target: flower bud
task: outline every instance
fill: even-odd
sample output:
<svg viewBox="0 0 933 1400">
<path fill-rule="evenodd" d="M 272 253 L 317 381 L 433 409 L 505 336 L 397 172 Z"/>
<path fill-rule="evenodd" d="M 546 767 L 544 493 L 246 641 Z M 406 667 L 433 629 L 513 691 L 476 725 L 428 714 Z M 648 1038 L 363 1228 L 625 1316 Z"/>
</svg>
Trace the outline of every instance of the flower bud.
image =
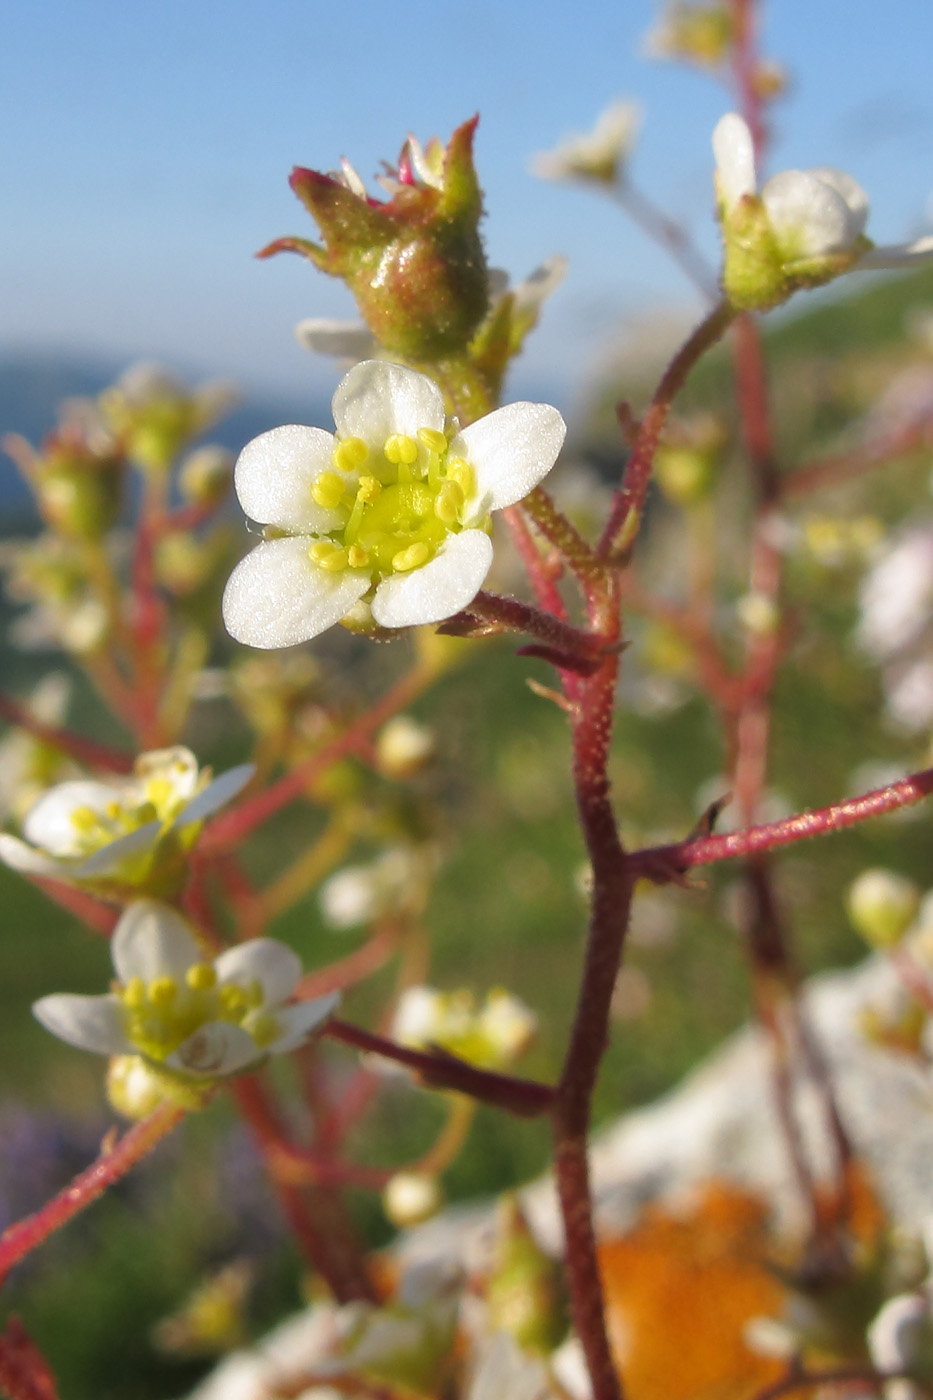
<svg viewBox="0 0 933 1400">
<path fill-rule="evenodd" d="M 179 474 L 179 488 L 183 497 L 193 504 L 207 506 L 219 503 L 228 492 L 233 480 L 234 455 L 226 449 L 216 445 L 207 445 L 190 454 L 182 463 Z"/>
<path fill-rule="evenodd" d="M 384 1190 L 382 1198 L 383 1208 L 389 1221 L 398 1228 L 405 1228 L 422 1222 L 436 1214 L 443 1204 L 443 1196 L 437 1176 L 421 1172 L 399 1172 L 392 1177 Z"/>
<path fill-rule="evenodd" d="M 889 870 L 878 868 L 865 871 L 852 883 L 847 896 L 847 908 L 850 919 L 857 932 L 873 947 L 884 949 L 897 945 L 909 928 L 919 908 L 920 892 L 913 882 Z"/>
<path fill-rule="evenodd" d="M 463 352 L 488 311 L 488 273 L 478 227 L 482 211 L 481 193 L 473 164 L 472 146 L 477 117 L 456 129 L 445 151 L 435 141 L 425 150 L 411 137 L 404 147 L 396 170 L 385 180 L 392 197 L 386 203 L 370 199 L 357 173 L 346 162 L 341 174 L 326 174 L 298 167 L 293 171 L 290 184 L 319 227 L 324 246 L 296 237 L 278 239 L 261 252 L 260 257 L 291 250 L 304 255 L 322 270 L 347 282 L 367 325 L 387 352 L 421 364 Z"/>
<path fill-rule="evenodd" d="M 193 1112 L 204 1107 L 212 1092 L 212 1085 L 189 1080 L 157 1068 L 139 1055 L 122 1054 L 110 1058 L 106 1082 L 107 1099 L 112 1108 L 123 1117 L 135 1121 L 145 1119 L 164 1103 L 171 1103 Z"/>
<path fill-rule="evenodd" d="M 381 773 L 388 778 L 406 779 L 421 771 L 433 755 L 435 746 L 435 735 L 431 729 L 404 715 L 399 715 L 388 721 L 378 736 L 375 745 L 377 762 Z"/>
</svg>

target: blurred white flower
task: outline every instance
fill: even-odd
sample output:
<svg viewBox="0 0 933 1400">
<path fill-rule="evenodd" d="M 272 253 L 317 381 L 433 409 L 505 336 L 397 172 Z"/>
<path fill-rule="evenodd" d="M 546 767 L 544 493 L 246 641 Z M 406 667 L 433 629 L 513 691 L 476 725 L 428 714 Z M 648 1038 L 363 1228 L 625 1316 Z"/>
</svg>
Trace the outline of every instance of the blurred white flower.
<svg viewBox="0 0 933 1400">
<path fill-rule="evenodd" d="M 897 1295 L 886 1302 L 868 1328 L 867 1336 L 869 1353 L 873 1364 L 882 1372 L 910 1369 L 923 1356 L 929 1357 L 933 1348 L 933 1329 L 930 1295 L 925 1291 Z M 885 1387 L 885 1400 L 921 1400 L 921 1396 L 927 1393 L 911 1380 L 904 1378 L 888 1381 Z M 928 1365 L 923 1368 L 924 1373 L 930 1370 Z"/>
<path fill-rule="evenodd" d="M 63 752 L 37 738 L 27 730 L 13 726 L 0 741 L 0 823 L 12 816 L 20 821 L 48 787 L 78 773 L 75 765 Z M 24 706 L 31 717 L 43 725 L 55 727 L 63 724 L 71 688 L 70 679 L 63 672 L 50 672 L 38 684 Z"/>
<path fill-rule="evenodd" d="M 434 754 L 436 737 L 432 729 L 407 715 L 397 715 L 388 721 L 376 738 L 375 747 L 376 760 L 380 770 L 387 777 L 402 779 L 409 777 L 420 771 Z"/>
<path fill-rule="evenodd" d="M 466 607 L 480 589 L 492 563 L 488 513 L 514 503 L 534 488 L 553 466 L 567 430 L 558 411 L 545 404 L 515 403 L 500 409 L 459 432 L 448 429 L 441 392 L 430 378 L 404 367 L 374 359 L 355 366 L 339 385 L 333 401 L 336 436 L 319 429 L 293 425 L 272 430 L 249 443 L 238 460 L 234 482 L 246 514 L 271 528 L 267 538 L 238 565 L 227 584 L 223 606 L 225 626 L 237 640 L 262 648 L 284 647 L 311 639 L 346 617 L 366 599 L 375 625 L 392 629 L 442 621 Z"/>
<path fill-rule="evenodd" d="M 331 927 L 342 930 L 373 922 L 377 919 L 414 910 L 422 904 L 426 878 L 434 865 L 427 853 L 407 846 L 398 846 L 385 851 L 369 863 L 344 867 L 324 881 L 317 895 L 323 916 Z"/>
<path fill-rule="evenodd" d="M 28 875 L 103 888 L 148 888 L 169 877 L 166 867 L 175 864 L 193 846 L 204 820 L 239 793 L 253 775 L 253 765 L 240 765 L 213 779 L 210 769 L 199 770 L 195 755 L 182 746 L 143 754 L 136 760 L 135 775 L 103 781 L 83 779 L 66 782 L 49 789 L 28 812 L 22 825 L 25 840 L 0 832 L 0 861 Z"/>
<path fill-rule="evenodd" d="M 330 1014 L 338 1000 L 336 995 L 286 1005 L 302 974 L 301 962 L 287 946 L 270 939 L 255 939 L 226 950 L 213 961 L 206 961 L 188 925 L 173 908 L 155 901 L 138 900 L 127 907 L 115 929 L 111 947 L 116 979 L 112 992 L 102 995 L 55 994 L 39 999 L 32 1008 L 43 1027 L 75 1047 L 113 1056 L 136 1055 L 185 1077 L 208 1078 L 236 1073 L 270 1054 L 286 1053 L 298 1047 Z"/>
<path fill-rule="evenodd" d="M 402 1171 L 392 1176 L 384 1189 L 382 1198 L 383 1208 L 389 1221 L 398 1228 L 404 1228 L 423 1222 L 436 1214 L 443 1204 L 443 1197 L 437 1175 L 418 1171 Z"/>
<path fill-rule="evenodd" d="M 553 150 L 535 155 L 529 163 L 532 173 L 542 178 L 558 180 L 567 179 L 614 185 L 624 174 L 624 167 L 636 142 L 642 119 L 641 109 L 636 102 L 621 99 L 613 102 L 601 113 L 591 132 L 568 137 Z"/>
<path fill-rule="evenodd" d="M 526 1005 L 502 988 L 491 989 L 479 1010 L 471 993 L 465 990 L 445 993 L 426 986 L 415 986 L 407 989 L 400 998 L 393 1021 L 392 1035 L 399 1043 L 418 1049 L 428 1049 L 437 1046 L 472 1063 L 488 1068 L 501 1068 L 519 1056 L 529 1045 L 537 1030 L 537 1019 Z"/>
<path fill-rule="evenodd" d="M 479 1347 L 474 1369 L 466 1394 L 466 1400 L 511 1400 L 555 1400 L 559 1393 L 542 1360 L 526 1353 L 512 1336 L 505 1332 L 496 1332 L 483 1339 Z"/>
</svg>

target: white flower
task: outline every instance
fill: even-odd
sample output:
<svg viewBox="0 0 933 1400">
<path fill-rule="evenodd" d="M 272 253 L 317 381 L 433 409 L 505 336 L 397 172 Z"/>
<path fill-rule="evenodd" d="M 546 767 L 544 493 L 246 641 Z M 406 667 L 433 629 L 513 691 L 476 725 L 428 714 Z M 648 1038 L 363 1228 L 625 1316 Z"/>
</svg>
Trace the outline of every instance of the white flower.
<svg viewBox="0 0 933 1400">
<path fill-rule="evenodd" d="M 376 761 L 380 770 L 385 776 L 403 780 L 421 771 L 434 754 L 436 743 L 435 731 L 402 713 L 389 720 L 378 735 L 375 744 Z"/>
<path fill-rule="evenodd" d="M 342 930 L 373 922 L 377 919 L 388 915 L 404 913 L 420 907 L 423 902 L 426 879 L 430 876 L 434 863 L 427 853 L 403 845 L 386 850 L 370 863 L 348 866 L 338 871 L 323 883 L 318 894 L 322 915 L 332 928 Z"/>
<path fill-rule="evenodd" d="M 372 357 L 378 351 L 376 338 L 363 321 L 346 321 L 338 319 L 309 317 L 299 322 L 295 328 L 295 336 L 301 345 L 313 352 L 346 362 L 353 363 Z"/>
<path fill-rule="evenodd" d="M 861 187 L 848 173 L 832 168 L 782 171 L 766 181 L 759 194 L 782 262 L 787 265 L 841 255 L 851 258 L 849 265 L 838 270 L 904 267 L 933 255 L 933 236 L 908 245 L 874 248 L 863 235 L 869 212 L 869 198 Z M 717 189 L 726 222 L 744 198 L 758 196 L 753 139 L 747 123 L 737 113 L 729 113 L 718 122 L 713 134 Z"/>
<path fill-rule="evenodd" d="M 541 1400 L 554 1400 L 557 1391 L 542 1361 L 526 1353 L 514 1338 L 505 1332 L 494 1332 L 482 1340 L 478 1350 L 474 1368 L 466 1394 L 466 1400 Z"/>
<path fill-rule="evenodd" d="M 438 622 L 464 609 L 480 589 L 493 561 L 488 529 L 489 512 L 513 504 L 537 485 L 554 464 L 567 430 L 559 412 L 546 404 L 517 403 L 501 408 L 461 431 L 447 429 L 442 393 L 431 379 L 406 367 L 375 360 L 356 365 L 339 385 L 332 404 L 337 435 L 295 424 L 269 431 L 248 444 L 238 459 L 234 482 L 245 513 L 271 529 L 263 542 L 240 562 L 227 584 L 223 602 L 224 622 L 236 640 L 267 649 L 305 642 L 350 615 L 366 599 L 376 625 L 392 629 Z"/>
<path fill-rule="evenodd" d="M 272 939 L 255 939 L 226 950 L 212 962 L 206 961 L 188 925 L 173 908 L 148 899 L 129 904 L 116 926 L 111 946 L 117 981 L 110 993 L 98 996 L 57 994 L 41 998 L 32 1010 L 44 1027 L 73 1046 L 108 1055 L 136 1055 L 183 1076 L 206 1078 L 237 1073 L 270 1053 L 285 1053 L 296 1048 L 330 1014 L 337 1002 L 336 995 L 286 1005 L 302 973 L 300 961 L 288 947 Z"/>
<path fill-rule="evenodd" d="M 443 1204 L 443 1198 L 438 1180 L 435 1175 L 418 1171 L 405 1171 L 394 1174 L 384 1189 L 382 1199 L 383 1208 L 389 1221 L 399 1229 L 423 1222 L 436 1214 Z"/>
<path fill-rule="evenodd" d="M 472 994 L 466 990 L 444 993 L 425 986 L 412 986 L 400 996 L 393 1022 L 392 1035 L 399 1043 L 418 1049 L 428 1049 L 437 1046 L 472 1063 L 488 1068 L 501 1068 L 517 1058 L 529 1045 L 537 1029 L 537 1019 L 526 1005 L 500 987 L 490 990 L 483 1005 L 477 1010 Z"/>
<path fill-rule="evenodd" d="M 199 771 L 196 757 L 185 747 L 143 753 L 137 760 L 133 776 L 102 781 L 84 779 L 66 782 L 49 789 L 29 811 L 22 825 L 26 841 L 0 833 L 0 861 L 26 874 L 105 889 L 150 887 L 166 876 L 166 865 L 187 852 L 194 843 L 204 820 L 239 793 L 253 775 L 253 765 L 240 765 L 213 779 L 209 769 Z"/>
<path fill-rule="evenodd" d="M 613 185 L 620 177 L 620 172 L 634 145 L 641 123 L 641 109 L 637 103 L 627 100 L 616 100 L 600 114 L 592 132 L 574 135 L 561 142 L 555 150 L 537 154 L 531 161 L 531 172 L 544 179 L 575 179 Z"/>
</svg>

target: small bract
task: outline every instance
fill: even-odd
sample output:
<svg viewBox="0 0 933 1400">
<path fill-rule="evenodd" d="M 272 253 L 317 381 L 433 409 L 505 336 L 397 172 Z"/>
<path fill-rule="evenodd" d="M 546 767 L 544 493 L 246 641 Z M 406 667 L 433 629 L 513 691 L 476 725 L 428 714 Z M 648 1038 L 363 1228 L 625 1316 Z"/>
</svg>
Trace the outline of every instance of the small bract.
<svg viewBox="0 0 933 1400">
<path fill-rule="evenodd" d="M 336 432 L 291 424 L 265 433 L 247 445 L 236 465 L 235 484 L 244 511 L 266 527 L 266 539 L 240 562 L 228 582 L 223 601 L 224 624 L 235 639 L 263 649 L 289 646 L 311 639 L 368 604 L 373 624 L 388 630 L 442 621 L 466 607 L 482 586 L 492 561 L 488 514 L 518 501 L 538 484 L 555 463 L 567 429 L 558 411 L 546 404 L 515 403 L 496 411 L 461 431 L 447 422 L 441 390 L 431 379 L 408 368 L 383 361 L 363 361 L 346 374 L 333 399 Z"/>
<path fill-rule="evenodd" d="M 85 886 L 98 892 L 115 894 L 128 890 L 164 894 L 172 890 L 184 873 L 184 859 L 196 840 L 204 820 L 239 793 L 253 775 L 253 765 L 240 765 L 213 779 L 210 769 L 199 770 L 197 759 L 188 748 L 178 747 L 144 753 L 136 760 L 134 776 L 101 781 L 84 779 L 66 782 L 49 789 L 30 810 L 22 823 L 25 840 L 0 832 L 0 860 L 25 874 Z"/>
<path fill-rule="evenodd" d="M 268 1055 L 294 1051 L 330 1015 L 339 998 L 334 995 L 286 1005 L 302 974 L 301 962 L 293 951 L 275 940 L 260 938 L 230 948 L 212 961 L 206 961 L 187 922 L 170 906 L 151 900 L 138 900 L 127 907 L 116 927 L 111 944 L 116 980 L 110 993 L 102 995 L 53 994 L 34 1003 L 33 1013 L 45 1028 L 75 1047 L 111 1056 L 135 1055 L 177 1074 L 202 1080 L 237 1073 Z"/>
</svg>

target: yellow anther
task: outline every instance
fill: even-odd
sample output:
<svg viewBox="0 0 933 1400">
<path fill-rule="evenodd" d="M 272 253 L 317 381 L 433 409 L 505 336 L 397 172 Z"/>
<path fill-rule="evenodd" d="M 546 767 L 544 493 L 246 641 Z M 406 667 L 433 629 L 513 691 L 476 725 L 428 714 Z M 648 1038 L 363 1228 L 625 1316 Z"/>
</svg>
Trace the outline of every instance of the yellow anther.
<svg viewBox="0 0 933 1400">
<path fill-rule="evenodd" d="M 145 985 L 142 978 L 134 975 L 128 982 L 122 994 L 122 1000 L 127 1007 L 132 1010 L 140 1008 L 144 1004 L 146 993 Z"/>
<path fill-rule="evenodd" d="M 373 476 L 364 476 L 360 478 L 357 499 L 361 500 L 365 503 L 372 503 L 377 499 L 382 490 L 382 484 Z"/>
<path fill-rule="evenodd" d="M 105 814 L 109 819 L 114 820 L 118 818 L 121 814 L 122 809 L 120 803 L 115 800 L 112 800 L 105 805 Z M 89 811 L 92 809 L 86 808 L 80 810 Z"/>
<path fill-rule="evenodd" d="M 275 1017 L 267 1013 L 261 1013 L 251 1020 L 248 1027 L 249 1032 L 258 1048 L 263 1048 L 269 1045 L 279 1036 L 281 1028 Z"/>
<path fill-rule="evenodd" d="M 71 822 L 78 832 L 86 835 L 91 833 L 98 827 L 100 819 L 99 813 L 89 806 L 84 806 L 73 809 L 70 815 Z"/>
<path fill-rule="evenodd" d="M 252 979 L 243 989 L 244 996 L 247 1004 L 251 1009 L 256 1009 L 263 1005 L 265 998 L 265 993 L 261 982 L 257 979 Z"/>
<path fill-rule="evenodd" d="M 325 569 L 332 572 L 339 572 L 346 568 L 348 563 L 348 550 L 335 546 L 332 551 L 319 561 L 320 565 Z"/>
<path fill-rule="evenodd" d="M 459 486 L 463 492 L 465 497 L 471 495 L 475 488 L 475 479 L 473 470 L 469 463 L 463 458 L 453 458 L 447 464 L 447 477 Z"/>
<path fill-rule="evenodd" d="M 351 437 L 338 442 L 333 452 L 332 459 L 334 464 L 340 471 L 349 472 L 360 469 L 365 463 L 369 455 L 369 448 L 361 438 Z"/>
<path fill-rule="evenodd" d="M 187 970 L 185 976 L 186 983 L 189 988 L 196 991 L 202 991 L 209 990 L 216 985 L 216 972 L 212 964 L 206 963 L 198 963 L 190 966 Z"/>
<path fill-rule="evenodd" d="M 348 560 L 347 550 L 330 541 L 323 540 L 313 543 L 308 551 L 310 559 L 326 570 L 336 572 L 346 568 Z"/>
<path fill-rule="evenodd" d="M 448 444 L 445 435 L 440 431 L 429 428 L 420 428 L 417 435 L 418 439 L 429 451 L 439 454 L 446 452 Z"/>
<path fill-rule="evenodd" d="M 139 825 L 143 825 L 160 817 L 160 813 L 155 804 L 151 801 L 145 801 L 135 809 L 134 816 Z"/>
<path fill-rule="evenodd" d="M 333 509 L 340 505 L 346 489 L 346 483 L 344 478 L 334 471 L 324 471 L 313 482 L 311 488 L 311 495 L 316 504 L 327 509 Z"/>
<path fill-rule="evenodd" d="M 369 553 L 361 546 L 354 544 L 348 549 L 348 563 L 351 568 L 363 568 L 369 565 L 370 561 Z"/>
<path fill-rule="evenodd" d="M 243 1015 L 247 1009 L 247 1000 L 242 988 L 233 984 L 227 984 L 220 988 L 219 997 L 222 1008 L 227 1013 L 238 1017 Z"/>
<path fill-rule="evenodd" d="M 170 779 L 163 777 L 149 779 L 144 788 L 148 806 L 152 808 L 154 814 L 164 809 L 176 797 L 176 791 Z"/>
<path fill-rule="evenodd" d="M 436 499 L 434 508 L 436 516 L 445 524 L 450 525 L 458 522 L 464 502 L 464 493 L 459 484 L 453 480 L 448 480 L 443 485 Z"/>
<path fill-rule="evenodd" d="M 176 997 L 178 989 L 174 978 L 166 975 L 154 979 L 149 983 L 147 991 L 150 1003 L 157 1006 L 170 1006 Z"/>
<path fill-rule="evenodd" d="M 427 563 L 431 554 L 430 547 L 422 541 L 418 541 L 392 556 L 392 568 L 398 572 L 410 571 Z"/>
<path fill-rule="evenodd" d="M 384 445 L 384 453 L 388 461 L 396 465 L 403 464 L 410 467 L 418 458 L 418 446 L 416 440 L 404 434 L 393 434 L 386 441 Z"/>
</svg>

